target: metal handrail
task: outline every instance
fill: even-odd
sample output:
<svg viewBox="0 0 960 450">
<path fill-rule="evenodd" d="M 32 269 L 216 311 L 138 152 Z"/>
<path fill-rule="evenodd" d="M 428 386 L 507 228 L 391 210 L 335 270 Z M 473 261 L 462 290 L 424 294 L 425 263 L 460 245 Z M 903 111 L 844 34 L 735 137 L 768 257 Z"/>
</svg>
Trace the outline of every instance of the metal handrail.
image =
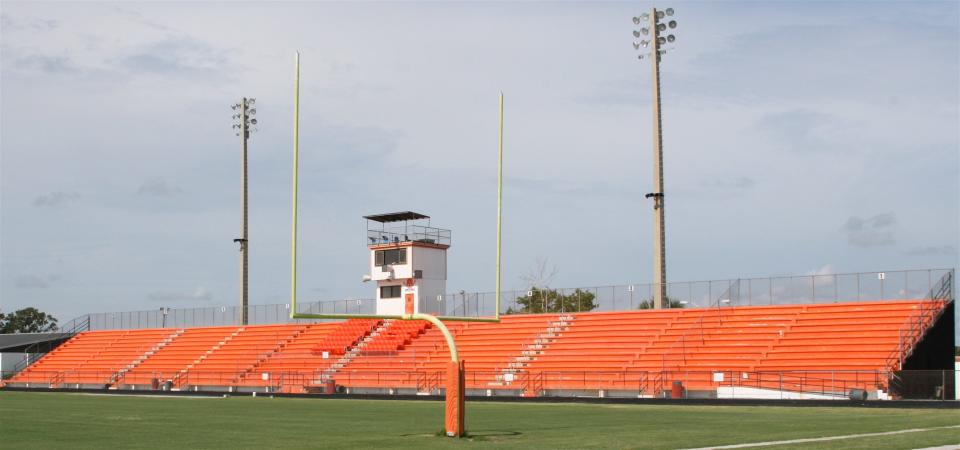
<svg viewBox="0 0 960 450">
<path fill-rule="evenodd" d="M 547 371 L 517 372 L 516 385 L 504 387 L 510 390 L 540 394 L 544 389 L 633 391 L 640 395 L 658 395 L 663 387 L 663 380 L 681 381 L 687 386 L 713 387 L 746 387 L 777 390 L 783 392 L 808 393 L 843 398 L 851 389 L 890 390 L 891 371 L 882 370 L 842 370 L 772 371 L 680 371 L 586 371 Z M 185 390 L 204 386 L 235 387 L 265 387 L 278 390 L 315 387 L 318 383 L 309 371 L 270 371 L 267 380 L 250 379 L 239 381 L 240 371 L 200 371 L 186 373 L 178 389 Z M 446 371 L 431 370 L 427 371 L 371 371 L 338 373 L 336 384 L 349 387 L 414 388 L 421 392 L 436 392 L 446 379 Z M 90 370 L 37 371 L 29 376 L 31 381 L 15 380 L 11 383 L 27 383 L 55 388 L 77 385 L 80 389 L 86 386 L 105 387 L 114 372 Z M 173 373 L 156 371 L 137 375 L 134 379 L 124 380 L 115 387 L 122 389 L 143 389 L 136 387 L 171 380 Z M 482 370 L 466 370 L 466 379 L 473 387 L 481 387 L 495 381 L 496 371 Z M 717 382 L 714 376 L 718 373 L 723 373 L 723 380 Z"/>
<path fill-rule="evenodd" d="M 720 305 L 723 300 L 732 300 L 730 295 L 733 291 L 735 287 L 739 289 L 740 280 L 738 279 L 729 285 L 727 290 L 711 303 L 701 314 L 699 319 L 683 334 L 679 340 L 672 345 L 662 355 L 662 363 L 661 370 L 666 372 L 666 365 L 667 357 L 672 353 L 679 343 L 682 347 L 682 355 L 684 363 L 686 362 L 686 339 L 689 334 L 694 331 L 699 330 L 700 334 L 701 342 L 705 342 L 705 335 L 703 325 L 704 320 L 707 318 L 707 312 L 711 311 L 714 306 L 716 306 L 718 320 L 722 327 L 722 309 Z"/>
<path fill-rule="evenodd" d="M 14 372 L 19 372 L 40 359 L 55 347 L 48 349 L 47 352 L 41 352 L 39 351 L 43 345 L 49 345 L 49 342 L 37 342 L 25 348 L 23 352 L 29 355 L 14 366 Z M 68 339 L 83 331 L 88 331 L 90 326 L 90 316 L 86 315 L 74 319 L 66 324 L 74 324 L 65 331 L 57 331 L 52 333 L 62 334 L 66 335 Z"/>
<path fill-rule="evenodd" d="M 898 331 L 898 341 L 897 346 L 887 359 L 886 367 L 890 368 L 896 365 L 896 369 L 902 369 L 904 360 L 918 342 L 924 331 L 929 316 L 929 325 L 933 325 L 948 304 L 953 301 L 953 291 L 954 271 L 952 270 L 944 274 L 930 290 L 926 297 L 932 302 L 920 302 L 918 313 L 909 317 Z"/>
</svg>

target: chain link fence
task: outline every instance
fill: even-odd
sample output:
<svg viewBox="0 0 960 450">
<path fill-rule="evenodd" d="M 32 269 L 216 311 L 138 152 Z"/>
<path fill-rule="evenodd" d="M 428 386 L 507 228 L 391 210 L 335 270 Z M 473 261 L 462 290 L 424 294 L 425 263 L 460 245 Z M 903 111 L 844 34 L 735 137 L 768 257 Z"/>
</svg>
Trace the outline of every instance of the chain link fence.
<svg viewBox="0 0 960 450">
<path fill-rule="evenodd" d="M 689 308 L 721 306 L 751 306 L 893 300 L 925 299 L 936 283 L 953 269 L 927 269 L 843 274 L 823 274 L 667 283 L 668 308 Z M 619 311 L 649 308 L 655 287 L 651 282 L 618 285 L 569 288 L 534 288 L 501 291 L 500 314 L 550 312 Z M 241 316 L 239 306 L 214 306 L 197 308 L 160 308 L 156 310 L 100 313 L 88 314 L 91 330 L 239 325 Z M 472 317 L 492 316 L 496 307 L 496 292 L 459 292 L 445 294 L 437 299 L 444 307 L 440 315 Z M 350 299 L 348 300 L 307 302 L 300 305 L 300 313 L 376 314 L 376 299 Z M 249 305 L 248 324 L 304 323 L 319 320 L 290 319 L 290 304 Z"/>
</svg>

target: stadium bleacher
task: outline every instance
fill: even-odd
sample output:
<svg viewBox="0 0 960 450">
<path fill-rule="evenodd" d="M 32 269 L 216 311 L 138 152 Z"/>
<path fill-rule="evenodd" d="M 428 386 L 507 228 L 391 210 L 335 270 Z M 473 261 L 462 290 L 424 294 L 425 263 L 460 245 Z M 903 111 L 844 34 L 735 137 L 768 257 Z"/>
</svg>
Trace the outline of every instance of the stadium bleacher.
<svg viewBox="0 0 960 450">
<path fill-rule="evenodd" d="M 772 306 L 749 306 L 502 316 L 500 323 L 449 322 L 461 358 L 467 362 L 467 389 L 504 392 L 508 395 L 542 395 L 546 392 L 579 391 L 636 391 L 649 396 L 658 395 L 677 380 L 690 391 L 714 391 L 723 386 L 747 386 L 758 389 L 805 390 L 813 385 L 822 392 L 845 392 L 852 387 L 883 390 L 887 379 L 880 374 L 896 370 L 948 303 L 929 299 Z M 133 389 L 156 387 L 157 382 L 169 381 L 174 389 L 213 387 L 301 392 L 333 383 L 354 392 L 439 392 L 450 355 L 440 331 L 424 321 L 354 319 L 330 323 L 97 331 L 80 333 L 8 381 L 9 385 L 43 387 L 78 385 Z M 915 330 L 915 335 L 904 336 L 904 329 Z"/>
</svg>

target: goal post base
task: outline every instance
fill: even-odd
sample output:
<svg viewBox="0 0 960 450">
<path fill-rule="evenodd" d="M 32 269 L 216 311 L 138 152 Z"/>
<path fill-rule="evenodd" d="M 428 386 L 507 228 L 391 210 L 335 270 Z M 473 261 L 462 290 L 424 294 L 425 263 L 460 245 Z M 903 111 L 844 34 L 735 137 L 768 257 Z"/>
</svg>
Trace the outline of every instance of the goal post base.
<svg viewBox="0 0 960 450">
<path fill-rule="evenodd" d="M 450 437 L 461 437 L 466 434 L 465 425 L 465 364 L 462 359 L 458 362 L 450 362 L 448 366 L 446 382 L 445 417 L 445 427 L 446 435 Z"/>
</svg>

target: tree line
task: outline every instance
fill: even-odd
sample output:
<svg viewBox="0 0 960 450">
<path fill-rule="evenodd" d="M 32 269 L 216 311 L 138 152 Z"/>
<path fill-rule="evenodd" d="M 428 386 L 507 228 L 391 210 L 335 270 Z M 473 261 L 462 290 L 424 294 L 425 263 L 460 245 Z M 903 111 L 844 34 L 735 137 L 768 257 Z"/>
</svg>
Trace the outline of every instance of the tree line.
<svg viewBox="0 0 960 450">
<path fill-rule="evenodd" d="M 32 307 L 28 307 L 6 314 L 0 312 L 0 334 L 27 333 L 32 333 L 53 332 L 58 330 L 57 319 L 53 316 L 38 310 Z"/>
</svg>

